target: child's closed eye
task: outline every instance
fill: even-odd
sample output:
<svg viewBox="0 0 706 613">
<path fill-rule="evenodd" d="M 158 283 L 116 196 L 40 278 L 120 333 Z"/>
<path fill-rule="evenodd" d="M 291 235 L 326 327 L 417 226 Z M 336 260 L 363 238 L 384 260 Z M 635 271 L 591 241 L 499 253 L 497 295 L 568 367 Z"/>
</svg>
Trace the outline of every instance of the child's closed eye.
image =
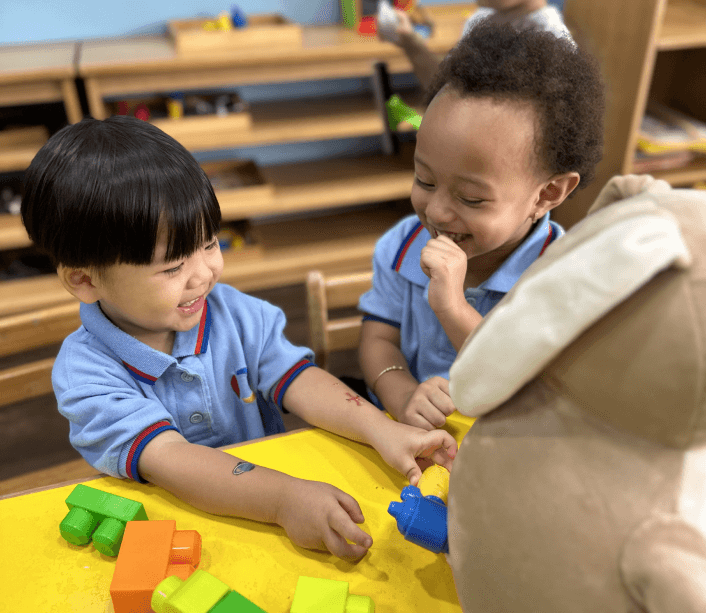
<svg viewBox="0 0 706 613">
<path fill-rule="evenodd" d="M 415 183 L 416 183 L 421 187 L 425 189 L 430 189 L 434 187 L 434 185 L 429 183 L 423 182 L 419 177 L 415 176 Z"/>
<path fill-rule="evenodd" d="M 180 271 L 183 266 L 183 262 L 177 266 L 163 271 L 164 273 L 168 275 L 172 275 L 176 274 Z"/>
</svg>

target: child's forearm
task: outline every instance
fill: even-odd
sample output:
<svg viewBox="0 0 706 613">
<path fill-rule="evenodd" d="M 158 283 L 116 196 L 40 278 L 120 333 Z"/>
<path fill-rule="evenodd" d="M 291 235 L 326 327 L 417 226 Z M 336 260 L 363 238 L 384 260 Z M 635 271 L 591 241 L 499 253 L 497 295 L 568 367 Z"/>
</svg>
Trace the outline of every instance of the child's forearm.
<svg viewBox="0 0 706 613">
<path fill-rule="evenodd" d="M 471 305 L 464 301 L 461 308 L 458 312 L 452 312 L 436 313 L 436 314 L 454 349 L 458 352 L 467 338 L 484 319 Z"/>
<path fill-rule="evenodd" d="M 376 447 L 380 439 L 382 431 L 387 429 L 390 422 L 379 409 L 359 396 L 334 376 L 319 368 L 307 368 L 290 385 L 283 399 L 283 406 L 311 424 L 349 439 Z"/>
<path fill-rule="evenodd" d="M 431 85 L 434 76 L 440 64 L 440 60 L 426 45 L 423 39 L 415 33 L 401 37 L 399 44 L 412 65 L 413 71 L 419 80 L 422 86 L 426 89 Z"/>
<path fill-rule="evenodd" d="M 147 446 L 143 452 L 137 467 L 142 478 L 163 488 L 194 507 L 213 514 L 236 516 L 269 523 L 277 523 L 277 513 L 282 493 L 294 478 L 283 473 L 258 466 L 250 471 L 233 474 L 234 469 L 241 460 L 220 450 L 189 443 L 179 435 L 170 440 L 163 440 L 153 447 Z"/>
<path fill-rule="evenodd" d="M 418 385 L 418 381 L 413 377 L 408 368 L 406 360 L 400 349 L 392 342 L 386 339 L 373 337 L 362 338 L 359 350 L 359 361 L 365 380 L 367 384 L 388 412 L 397 419 L 408 400 Z M 401 367 L 392 369 L 389 367 Z"/>
</svg>

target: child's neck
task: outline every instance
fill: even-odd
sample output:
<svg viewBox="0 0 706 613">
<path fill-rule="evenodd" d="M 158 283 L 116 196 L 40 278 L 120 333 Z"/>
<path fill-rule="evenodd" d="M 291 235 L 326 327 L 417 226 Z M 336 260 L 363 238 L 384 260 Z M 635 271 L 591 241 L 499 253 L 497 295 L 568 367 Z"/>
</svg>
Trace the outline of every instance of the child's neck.
<svg viewBox="0 0 706 613">
<path fill-rule="evenodd" d="M 499 21 L 506 22 L 510 22 L 521 18 L 529 14 L 547 6 L 547 0 L 528 0 L 513 8 L 503 11 L 497 11 L 496 15 Z"/>
</svg>

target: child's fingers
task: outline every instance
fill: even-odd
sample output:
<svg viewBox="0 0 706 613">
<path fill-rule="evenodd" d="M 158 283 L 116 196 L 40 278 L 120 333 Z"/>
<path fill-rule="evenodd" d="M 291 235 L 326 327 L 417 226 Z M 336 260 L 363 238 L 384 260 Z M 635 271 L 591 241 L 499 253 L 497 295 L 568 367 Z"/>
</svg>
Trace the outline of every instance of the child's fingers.
<svg viewBox="0 0 706 613">
<path fill-rule="evenodd" d="M 355 523 L 363 523 L 365 520 L 360 506 L 354 498 L 343 491 L 339 490 L 337 493 L 337 498 L 340 505 Z"/>
<path fill-rule="evenodd" d="M 418 457 L 431 458 L 447 456 L 450 458 L 454 458 L 458 449 L 457 443 L 453 436 L 444 430 L 436 430 L 423 435 L 422 442 L 423 448 L 417 455 Z"/>
<path fill-rule="evenodd" d="M 329 530 L 323 540 L 326 547 L 331 553 L 344 560 L 353 561 L 357 560 L 364 556 L 368 551 L 368 547 L 364 547 L 356 544 L 349 543 L 342 537 L 333 530 Z"/>
<path fill-rule="evenodd" d="M 406 476 L 411 485 L 415 485 L 416 486 L 420 479 L 422 474 L 422 470 L 416 462 L 413 467 L 412 467 L 407 471 Z"/>
<path fill-rule="evenodd" d="M 345 558 L 358 558 L 362 556 L 372 544 L 372 537 L 351 521 L 351 518 L 341 508 L 341 512 L 332 515 L 329 522 L 331 530 L 324 538 L 325 545 L 336 555 Z"/>
<path fill-rule="evenodd" d="M 429 399 L 433 406 L 446 417 L 452 414 L 456 409 L 454 404 L 448 393 L 438 388 L 431 391 L 429 395 Z M 439 426 L 440 428 L 445 422 L 445 418 Z"/>
</svg>

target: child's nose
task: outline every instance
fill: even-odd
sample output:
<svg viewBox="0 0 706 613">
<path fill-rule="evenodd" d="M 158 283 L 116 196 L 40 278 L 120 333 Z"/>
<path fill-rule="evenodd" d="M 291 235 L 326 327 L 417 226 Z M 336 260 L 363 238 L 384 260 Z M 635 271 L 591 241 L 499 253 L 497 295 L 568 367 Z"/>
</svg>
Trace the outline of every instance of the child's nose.
<svg viewBox="0 0 706 613">
<path fill-rule="evenodd" d="M 452 202 L 448 194 L 443 190 L 437 189 L 430 197 L 425 213 L 427 218 L 433 223 L 435 222 L 439 223 L 451 221 L 455 215 Z"/>
<path fill-rule="evenodd" d="M 206 258 L 200 257 L 194 266 L 190 280 L 190 286 L 195 287 L 209 283 L 214 273 Z"/>
</svg>

